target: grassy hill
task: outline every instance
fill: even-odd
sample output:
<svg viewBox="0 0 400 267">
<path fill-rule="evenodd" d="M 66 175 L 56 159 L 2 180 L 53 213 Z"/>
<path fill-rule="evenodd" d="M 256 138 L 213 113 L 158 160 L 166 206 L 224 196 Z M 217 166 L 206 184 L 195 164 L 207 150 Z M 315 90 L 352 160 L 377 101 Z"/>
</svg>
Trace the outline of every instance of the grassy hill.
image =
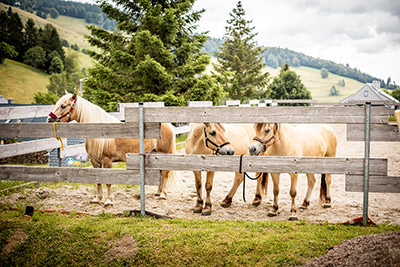
<svg viewBox="0 0 400 267">
<path fill-rule="evenodd" d="M 320 102 L 334 103 L 338 103 L 342 99 L 354 93 L 363 86 L 363 83 L 357 81 L 353 79 L 348 78 L 330 73 L 328 78 L 322 79 L 320 74 L 320 70 L 312 68 L 306 67 L 300 66 L 302 67 L 290 67 L 291 70 L 295 71 L 297 75 L 299 75 L 301 80 L 306 87 L 311 93 L 313 98 L 314 99 Z M 276 69 L 269 67 L 265 67 L 263 71 L 268 71 L 272 76 L 276 76 L 279 74 L 280 68 Z M 333 84 L 336 88 L 341 93 L 337 96 L 329 96 L 329 91 Z M 344 87 L 338 86 L 338 81 L 344 79 L 345 83 Z"/>
<path fill-rule="evenodd" d="M 7 99 L 14 98 L 15 103 L 22 104 L 29 104 L 33 102 L 33 97 L 36 92 L 47 92 L 46 86 L 49 82 L 49 76 L 43 72 L 35 69 L 30 66 L 17 62 L 12 60 L 6 59 L 4 64 L 0 64 L 0 75 L 1 79 L 0 88 L 0 94 Z"/>
</svg>

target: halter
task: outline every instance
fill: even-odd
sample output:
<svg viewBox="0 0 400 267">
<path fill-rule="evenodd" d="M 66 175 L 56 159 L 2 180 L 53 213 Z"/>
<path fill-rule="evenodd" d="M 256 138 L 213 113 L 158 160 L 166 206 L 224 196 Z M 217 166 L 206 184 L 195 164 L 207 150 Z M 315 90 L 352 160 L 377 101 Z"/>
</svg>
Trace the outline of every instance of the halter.
<svg viewBox="0 0 400 267">
<path fill-rule="evenodd" d="M 52 112 L 50 112 L 48 116 L 52 117 L 54 119 L 58 122 L 64 117 L 68 116 L 68 122 L 69 122 L 71 118 L 71 114 L 73 111 L 75 107 L 77 99 L 77 95 L 76 97 L 72 103 L 69 112 L 68 112 L 64 114 L 59 117 Z"/>
<path fill-rule="evenodd" d="M 218 145 L 208 138 L 205 127 L 204 130 L 205 139 L 206 147 L 210 149 L 211 149 L 208 145 L 208 143 L 210 143 L 218 149 L 212 154 L 217 155 L 222 148 L 227 145 L 231 143 L 229 142 L 227 142 L 221 145 Z"/>
<path fill-rule="evenodd" d="M 266 141 L 264 142 L 263 140 L 256 136 L 256 137 L 253 138 L 253 140 L 260 142 L 263 146 L 263 152 L 265 152 L 267 148 L 267 144 L 273 139 L 276 137 L 274 136 L 273 136 Z"/>
</svg>

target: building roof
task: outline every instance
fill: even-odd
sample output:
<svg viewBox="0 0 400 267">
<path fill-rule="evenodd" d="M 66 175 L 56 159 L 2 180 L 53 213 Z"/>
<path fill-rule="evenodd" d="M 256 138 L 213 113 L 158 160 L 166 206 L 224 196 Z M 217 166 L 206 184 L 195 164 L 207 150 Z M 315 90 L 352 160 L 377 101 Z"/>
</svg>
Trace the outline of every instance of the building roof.
<svg viewBox="0 0 400 267">
<path fill-rule="evenodd" d="M 353 103 L 358 102 L 356 103 L 375 102 L 382 102 L 386 101 L 390 102 L 394 102 L 398 103 L 399 101 L 395 98 L 386 93 L 379 88 L 380 86 L 375 83 L 367 83 L 352 95 L 349 96 L 341 100 L 340 103 Z"/>
<path fill-rule="evenodd" d="M 8 104 L 8 100 L 4 98 L 4 97 L 0 95 L 0 104 Z"/>
</svg>

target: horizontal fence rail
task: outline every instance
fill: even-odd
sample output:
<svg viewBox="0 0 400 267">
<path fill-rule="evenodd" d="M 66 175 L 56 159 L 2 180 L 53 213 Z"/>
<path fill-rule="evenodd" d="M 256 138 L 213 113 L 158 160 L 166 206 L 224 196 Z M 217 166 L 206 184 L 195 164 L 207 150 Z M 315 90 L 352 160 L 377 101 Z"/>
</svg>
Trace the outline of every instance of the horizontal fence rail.
<svg viewBox="0 0 400 267">
<path fill-rule="evenodd" d="M 1 180 L 16 180 L 27 181 L 50 182 L 82 183 L 107 184 L 140 184 L 139 170 L 112 169 L 100 168 L 72 168 L 50 167 L 34 167 L 5 165 L 0 165 L 0 176 Z M 146 185 L 160 185 L 160 171 L 154 170 L 146 170 Z"/>
<path fill-rule="evenodd" d="M 400 176 L 383 176 L 371 175 L 369 178 L 369 191 L 377 193 L 400 193 Z M 364 188 L 363 189 L 364 175 L 346 175 L 346 179 L 345 190 L 349 192 L 363 192 Z"/>
<path fill-rule="evenodd" d="M 339 158 L 317 157 L 293 157 L 243 156 L 241 168 L 242 172 L 258 172 L 281 173 L 319 173 L 342 174 L 358 174 L 360 175 L 364 173 L 364 158 Z M 152 153 L 148 155 L 146 169 L 165 170 L 176 170 L 185 171 L 189 170 L 206 171 L 239 172 L 240 166 L 240 156 L 190 155 Z M 374 158 L 370 159 L 371 175 L 387 175 L 387 159 L 379 158 Z M 133 153 L 127 153 L 127 169 L 139 169 L 139 154 Z"/>
<path fill-rule="evenodd" d="M 0 145 L 0 158 L 3 158 L 16 156 L 31 153 L 42 151 L 51 150 L 55 148 L 61 147 L 61 145 L 59 141 L 54 138 L 49 138 L 45 139 L 37 140 L 10 144 L 4 145 Z"/>
<path fill-rule="evenodd" d="M 394 142 L 400 142 L 400 135 L 399 130 L 397 125 L 374 124 L 370 124 L 370 141 Z M 365 126 L 362 124 L 347 124 L 347 141 L 365 141 Z"/>
<path fill-rule="evenodd" d="M 4 107 L 0 108 L 0 120 L 8 120 L 17 119 L 30 118 L 43 117 L 47 117 L 50 112 L 54 109 L 55 105 L 45 105 L 41 106 L 33 106 L 11 107 Z"/>
<path fill-rule="evenodd" d="M 64 138 L 138 138 L 139 136 L 138 131 L 139 127 L 137 123 L 57 123 L 56 126 L 57 137 Z M 46 137 L 54 137 L 54 129 L 52 123 L 0 123 L 0 137 L 16 137 L 20 138 L 31 137 L 39 138 Z M 157 123 L 149 123 L 145 125 L 145 138 L 152 139 L 159 139 L 161 135 L 160 125 Z"/>
<path fill-rule="evenodd" d="M 144 123 L 153 122 L 163 123 L 170 122 L 183 122 L 187 123 L 202 122 L 242 123 L 270 123 L 274 122 L 289 123 L 350 123 L 365 124 L 365 114 L 364 107 L 359 107 L 354 107 L 182 107 L 146 108 L 144 112 Z M 374 107 L 372 110 L 371 123 L 387 124 L 389 115 L 394 112 L 385 107 Z M 125 110 L 125 122 L 139 122 L 137 108 L 131 108 L 127 107 Z"/>
</svg>

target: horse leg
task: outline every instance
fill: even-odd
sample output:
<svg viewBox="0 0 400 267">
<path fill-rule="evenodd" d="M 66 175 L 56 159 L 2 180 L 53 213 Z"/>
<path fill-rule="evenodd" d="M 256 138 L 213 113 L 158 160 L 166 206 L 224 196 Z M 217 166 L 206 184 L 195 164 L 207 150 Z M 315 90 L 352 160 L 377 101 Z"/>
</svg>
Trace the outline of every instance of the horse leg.
<svg viewBox="0 0 400 267">
<path fill-rule="evenodd" d="M 92 204 L 99 204 L 102 199 L 103 199 L 103 195 L 102 184 L 97 184 L 97 195 L 94 199 L 89 202 Z M 94 160 L 95 159 L 90 158 L 92 164 L 94 168 L 101 168 L 101 164 L 100 164 Z"/>
<path fill-rule="evenodd" d="M 255 197 L 252 203 L 252 205 L 256 207 L 260 205 L 262 201 L 262 188 L 261 190 L 262 185 L 262 181 L 263 177 L 261 179 L 257 179 L 257 184 L 256 188 Z M 256 173 L 256 178 L 259 174 L 260 173 Z"/>
<path fill-rule="evenodd" d="M 232 199 L 236 192 L 240 184 L 242 183 L 244 175 L 238 172 L 235 172 L 235 175 L 234 182 L 231 189 L 225 198 L 221 203 L 220 205 L 225 208 L 230 207 L 232 203 Z"/>
<path fill-rule="evenodd" d="M 274 197 L 273 210 L 271 210 L 268 212 L 268 216 L 271 217 L 277 216 L 278 209 L 278 205 L 279 187 L 279 178 L 280 174 L 278 173 L 271 173 L 271 175 L 273 183 L 273 191 Z"/>
<path fill-rule="evenodd" d="M 105 208 L 106 207 L 113 206 L 113 200 L 112 193 L 111 184 L 106 184 L 107 188 L 107 198 L 104 203 Z M 110 158 L 106 157 L 104 159 L 103 157 L 102 164 L 103 168 L 111 168 L 112 166 L 112 162 Z"/>
<path fill-rule="evenodd" d="M 194 208 L 194 213 L 201 213 L 203 208 L 202 191 L 202 182 L 201 171 L 193 171 L 195 178 L 195 183 L 197 195 L 197 202 L 195 207 Z"/>
<path fill-rule="evenodd" d="M 212 206 L 211 199 L 211 191 L 212 189 L 214 176 L 215 172 L 209 171 L 207 173 L 206 186 L 205 184 L 206 192 L 206 202 L 202 212 L 202 215 L 205 216 L 211 215 L 211 210 Z"/>
<path fill-rule="evenodd" d="M 168 170 L 162 170 L 161 173 L 161 183 L 158 187 L 158 190 L 156 194 L 155 195 L 160 197 L 162 199 L 167 199 L 167 195 L 165 191 L 166 185 L 166 184 L 168 177 L 170 171 Z"/>
<path fill-rule="evenodd" d="M 262 201 L 262 195 L 264 191 L 264 195 L 266 195 L 268 186 L 268 173 L 262 173 L 260 178 L 258 179 L 257 180 L 257 185 L 256 190 L 255 197 L 252 203 L 252 205 L 256 207 L 260 205 Z M 259 173 L 256 173 L 256 177 L 258 177 Z"/>
<path fill-rule="evenodd" d="M 298 220 L 296 213 L 295 198 L 297 194 L 296 188 L 297 186 L 298 174 L 296 173 L 294 174 L 290 174 L 291 178 L 291 182 L 290 195 L 292 199 L 291 208 L 291 215 L 289 218 L 290 221 L 297 220 Z"/>
<path fill-rule="evenodd" d="M 324 208 L 330 208 L 331 206 L 330 186 L 331 184 L 331 174 L 322 174 L 321 177 L 321 190 L 320 199 Z M 325 188 L 323 189 L 322 187 L 324 186 Z M 325 185 L 322 184 L 324 183 Z"/>
<path fill-rule="evenodd" d="M 301 204 L 300 209 L 307 209 L 310 204 L 310 200 L 312 191 L 314 187 L 316 179 L 314 174 L 306 174 L 307 176 L 308 187 L 306 195 L 302 205 Z"/>
</svg>

